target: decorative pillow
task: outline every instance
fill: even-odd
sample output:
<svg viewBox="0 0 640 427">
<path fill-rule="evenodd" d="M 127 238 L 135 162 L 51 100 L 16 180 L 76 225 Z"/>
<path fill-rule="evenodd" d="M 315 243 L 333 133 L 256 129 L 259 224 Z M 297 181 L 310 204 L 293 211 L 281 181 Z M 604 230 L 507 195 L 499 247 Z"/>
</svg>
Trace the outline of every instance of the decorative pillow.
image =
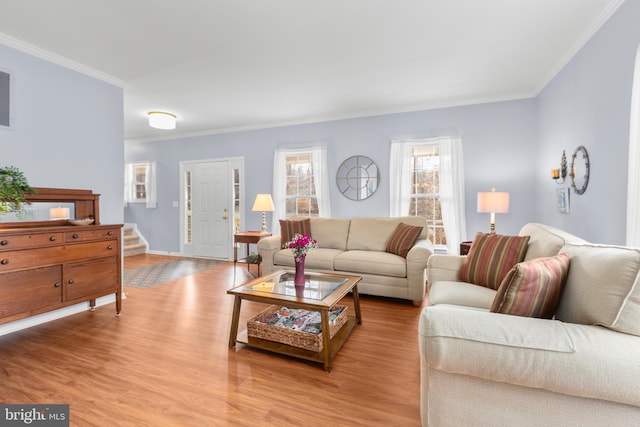
<svg viewBox="0 0 640 427">
<path fill-rule="evenodd" d="M 555 256 L 534 259 L 516 264 L 508 273 L 500 285 L 490 310 L 492 312 L 528 317 L 545 318 L 549 319 L 553 317 L 560 300 L 568 274 L 570 259 L 568 253 L 562 253 Z"/>
<path fill-rule="evenodd" d="M 413 226 L 403 223 L 399 223 L 387 244 L 385 251 L 391 253 L 401 256 L 405 258 L 410 250 L 413 246 L 422 232 L 423 228 L 422 226 Z"/>
<path fill-rule="evenodd" d="M 311 238 L 311 229 L 310 218 L 306 218 L 301 220 L 280 220 L 281 238 L 281 245 L 290 242 L 296 234 L 308 234 Z"/>
<path fill-rule="evenodd" d="M 504 278 L 514 265 L 524 260 L 528 246 L 529 236 L 507 236 L 495 234 L 488 234 L 478 233 L 472 244 L 466 259 L 459 271 L 458 279 L 467 282 L 497 290 Z"/>
</svg>

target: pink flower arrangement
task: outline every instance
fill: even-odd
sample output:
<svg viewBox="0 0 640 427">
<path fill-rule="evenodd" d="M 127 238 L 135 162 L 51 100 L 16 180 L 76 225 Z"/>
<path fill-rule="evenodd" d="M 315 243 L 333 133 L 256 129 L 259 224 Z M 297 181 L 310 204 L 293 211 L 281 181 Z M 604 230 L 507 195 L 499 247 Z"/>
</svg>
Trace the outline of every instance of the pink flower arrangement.
<svg viewBox="0 0 640 427">
<path fill-rule="evenodd" d="M 296 261 L 298 262 L 302 260 L 306 257 L 307 253 L 319 247 L 316 240 L 311 238 L 308 234 L 300 234 L 296 233 L 293 238 L 290 242 L 284 244 L 284 247 L 290 249 L 294 255 Z"/>
</svg>

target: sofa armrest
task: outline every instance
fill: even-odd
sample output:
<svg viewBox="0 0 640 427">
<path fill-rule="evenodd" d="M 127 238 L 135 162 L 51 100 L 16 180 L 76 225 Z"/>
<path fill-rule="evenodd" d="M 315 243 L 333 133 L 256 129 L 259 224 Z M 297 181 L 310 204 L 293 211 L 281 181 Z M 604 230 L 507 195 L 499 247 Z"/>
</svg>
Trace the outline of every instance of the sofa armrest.
<svg viewBox="0 0 640 427">
<path fill-rule="evenodd" d="M 428 276 L 428 281 L 429 287 L 434 283 L 441 281 L 458 281 L 458 273 L 463 264 L 466 259 L 466 256 L 433 254 L 429 259 L 427 268 Z"/>
<path fill-rule="evenodd" d="M 281 235 L 274 235 L 260 240 L 257 245 L 258 253 L 262 259 L 262 270 L 264 275 L 271 273 L 275 270 L 274 265 L 274 256 L 278 251 L 282 249 L 281 244 Z"/>
<path fill-rule="evenodd" d="M 407 279 L 409 290 L 409 297 L 415 305 L 420 305 L 423 301 L 426 290 L 426 272 L 428 261 L 433 253 L 433 243 L 428 239 L 419 239 L 409 251 L 406 258 Z"/>
</svg>

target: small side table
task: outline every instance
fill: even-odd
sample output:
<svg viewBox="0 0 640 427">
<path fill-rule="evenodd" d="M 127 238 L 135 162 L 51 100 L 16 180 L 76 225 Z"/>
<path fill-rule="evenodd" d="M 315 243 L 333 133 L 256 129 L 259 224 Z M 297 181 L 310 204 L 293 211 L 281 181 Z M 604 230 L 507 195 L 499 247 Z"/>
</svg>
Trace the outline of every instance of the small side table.
<svg viewBox="0 0 640 427">
<path fill-rule="evenodd" d="M 257 262 L 250 262 L 245 258 L 241 260 L 238 260 L 237 253 L 237 244 L 242 243 L 246 244 L 247 250 L 247 256 L 249 253 L 249 248 L 251 244 L 257 244 L 262 238 L 268 237 L 273 234 L 269 232 L 255 231 L 245 231 L 241 232 L 234 233 L 234 272 L 237 262 L 243 262 L 247 264 L 247 269 L 250 270 L 250 264 L 256 264 L 258 269 L 258 276 L 262 275 L 260 269 L 261 264 L 261 260 L 258 256 Z"/>
<path fill-rule="evenodd" d="M 466 241 L 460 243 L 460 250 L 459 248 L 460 255 L 468 255 L 468 253 L 471 247 L 472 241 Z"/>
</svg>

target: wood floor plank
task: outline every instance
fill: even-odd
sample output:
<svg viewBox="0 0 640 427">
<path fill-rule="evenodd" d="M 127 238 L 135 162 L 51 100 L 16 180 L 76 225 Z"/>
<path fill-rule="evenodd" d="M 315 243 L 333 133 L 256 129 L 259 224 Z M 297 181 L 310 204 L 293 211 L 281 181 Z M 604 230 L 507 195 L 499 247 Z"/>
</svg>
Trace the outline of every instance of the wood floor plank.
<svg viewBox="0 0 640 427">
<path fill-rule="evenodd" d="M 334 360 L 332 372 L 325 372 L 320 365 L 276 355 L 239 345 L 234 349 L 227 348 L 233 299 L 225 290 L 252 279 L 244 264 L 237 266 L 234 274 L 233 262 L 147 289 L 127 288 L 121 316 L 117 318 L 109 305 L 0 337 L 0 403 L 70 403 L 71 426 L 321 426 L 419 426 L 419 359 L 417 337 L 420 309 L 409 302 L 361 296 L 363 324 L 356 327 Z M 156 255 L 138 255 L 125 258 L 125 270 L 174 259 Z M 267 306 L 243 300 L 240 325 Z M 343 301 L 353 311 L 352 300 L 348 297 Z"/>
</svg>

